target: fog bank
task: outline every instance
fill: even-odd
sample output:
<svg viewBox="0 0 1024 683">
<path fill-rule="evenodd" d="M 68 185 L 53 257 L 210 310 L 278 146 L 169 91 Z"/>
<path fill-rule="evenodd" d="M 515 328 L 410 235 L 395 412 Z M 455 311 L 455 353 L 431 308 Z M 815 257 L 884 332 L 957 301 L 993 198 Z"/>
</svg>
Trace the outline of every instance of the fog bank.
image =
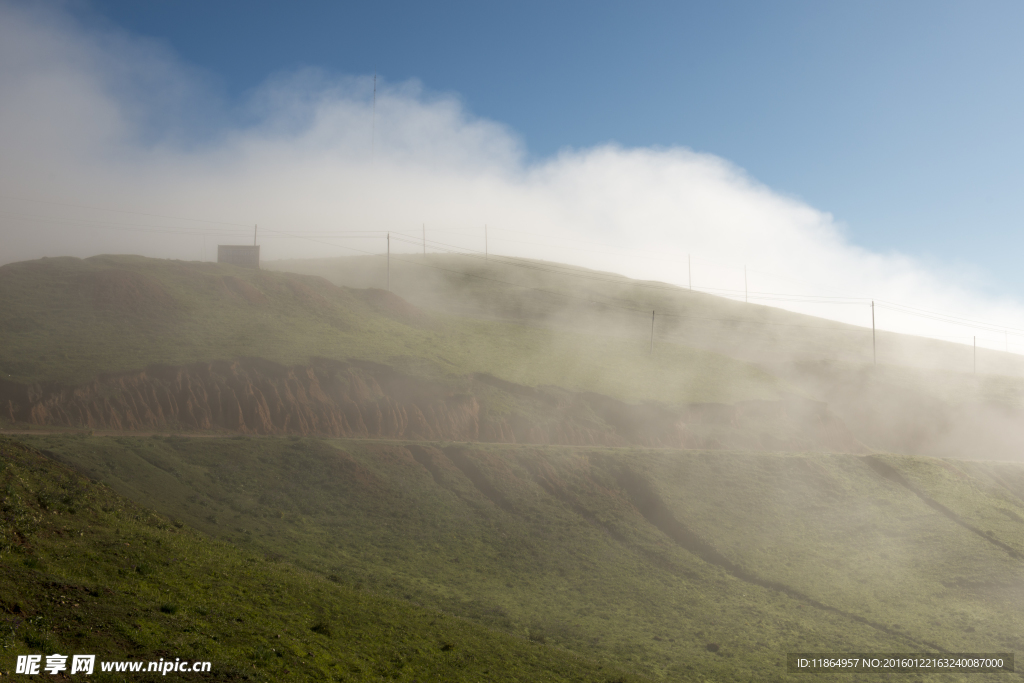
<svg viewBox="0 0 1024 683">
<path fill-rule="evenodd" d="M 756 302 L 870 326 L 869 297 L 1024 329 L 1024 308 L 1016 301 L 983 296 L 981 269 L 927 264 L 911 255 L 874 253 L 850 242 L 835 216 L 769 189 L 726 160 L 682 148 L 625 148 L 613 144 L 587 149 L 568 149 L 551 158 L 531 159 L 515 132 L 496 122 L 473 117 L 454 94 L 432 93 L 416 82 L 391 83 L 369 76 L 337 76 L 312 69 L 272 75 L 242 102 L 223 102 L 212 76 L 183 63 L 162 44 L 114 30 L 83 26 L 53 7 L 0 2 L 0 225 L 0 263 L 51 256 L 126 253 L 189 260 L 213 260 L 218 243 L 248 243 L 258 223 L 264 260 L 384 252 L 386 231 L 393 232 L 393 252 L 419 251 L 425 225 L 428 250 L 485 250 L 497 253 L 558 261 L 702 289 Z M 880 328 L 936 336 L 992 348 L 1024 351 L 1024 336 L 962 327 L 879 308 Z"/>
</svg>

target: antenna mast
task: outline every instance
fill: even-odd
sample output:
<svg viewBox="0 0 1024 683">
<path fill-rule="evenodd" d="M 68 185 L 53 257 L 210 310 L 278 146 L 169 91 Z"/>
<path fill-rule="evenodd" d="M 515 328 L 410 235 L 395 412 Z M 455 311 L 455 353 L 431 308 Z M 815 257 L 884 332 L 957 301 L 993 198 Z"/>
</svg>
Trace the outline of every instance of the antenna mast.
<svg viewBox="0 0 1024 683">
<path fill-rule="evenodd" d="M 652 310 L 651 338 L 650 341 L 650 353 L 653 354 L 654 329 L 655 323 L 655 310 Z"/>
</svg>

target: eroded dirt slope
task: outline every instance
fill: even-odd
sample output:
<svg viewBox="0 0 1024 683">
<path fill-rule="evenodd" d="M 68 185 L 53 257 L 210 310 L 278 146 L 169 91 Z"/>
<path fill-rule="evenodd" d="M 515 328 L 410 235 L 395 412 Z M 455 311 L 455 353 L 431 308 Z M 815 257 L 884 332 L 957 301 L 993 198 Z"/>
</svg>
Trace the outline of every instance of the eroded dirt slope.
<svg viewBox="0 0 1024 683">
<path fill-rule="evenodd" d="M 447 382 L 413 377 L 377 364 L 320 360 L 305 366 L 284 366 L 257 358 L 173 367 L 153 366 L 144 371 L 104 376 L 82 386 L 26 385 L 0 381 L 0 411 L 13 423 L 136 431 L 178 429 L 189 431 L 229 431 L 260 435 L 303 434 L 346 437 L 395 438 L 412 440 L 692 448 L 739 448 L 759 450 L 816 449 L 856 451 L 862 448 L 824 404 L 803 400 L 751 401 L 738 404 L 636 405 L 593 393 L 572 392 L 552 387 L 528 388 L 481 374 Z"/>
</svg>

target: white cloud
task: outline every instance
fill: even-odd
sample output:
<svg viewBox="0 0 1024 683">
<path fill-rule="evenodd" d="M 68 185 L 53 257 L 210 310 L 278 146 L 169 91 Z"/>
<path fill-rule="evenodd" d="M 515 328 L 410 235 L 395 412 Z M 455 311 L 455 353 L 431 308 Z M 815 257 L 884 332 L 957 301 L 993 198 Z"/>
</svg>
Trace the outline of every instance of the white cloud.
<svg viewBox="0 0 1024 683">
<path fill-rule="evenodd" d="M 907 255 L 873 253 L 849 243 L 831 215 L 764 187 L 723 159 L 682 149 L 628 149 L 612 146 L 567 151 L 542 161 L 527 161 L 517 136 L 501 124 L 470 116 L 455 96 L 432 96 L 415 83 L 380 84 L 374 110 L 371 78 L 335 78 L 315 70 L 275 75 L 244 104 L 230 109 L 220 101 L 207 76 L 179 62 L 161 45 L 115 32 L 83 28 L 59 13 L 29 5 L 0 4 L 0 217 L 0 262 L 59 255 L 131 252 L 182 259 L 211 258 L 223 237 L 145 232 L 159 227 L 194 230 L 215 225 L 25 201 L 31 199 L 263 226 L 265 258 L 352 254 L 354 249 L 381 251 L 384 241 L 326 240 L 342 246 L 282 237 L 270 231 L 391 230 L 415 235 L 426 222 L 431 239 L 481 250 L 483 224 L 489 224 L 491 251 L 568 262 L 686 286 L 688 254 L 692 254 L 694 287 L 727 290 L 742 298 L 745 264 L 751 292 L 874 297 L 1024 328 L 1024 309 L 1015 301 L 989 299 L 973 290 L 971 273 L 924 264 Z M 779 306 L 863 324 L 870 320 L 866 306 L 776 302 Z M 888 314 L 885 328 L 970 339 L 974 331 Z M 1003 336 L 979 332 L 983 344 L 1001 348 Z"/>
</svg>

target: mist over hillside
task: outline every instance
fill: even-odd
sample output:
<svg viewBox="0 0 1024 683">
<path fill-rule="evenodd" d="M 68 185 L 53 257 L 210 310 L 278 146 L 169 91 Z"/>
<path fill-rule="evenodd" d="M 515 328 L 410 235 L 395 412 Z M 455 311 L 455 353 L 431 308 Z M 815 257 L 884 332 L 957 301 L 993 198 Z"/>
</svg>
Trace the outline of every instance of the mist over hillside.
<svg viewBox="0 0 1024 683">
<path fill-rule="evenodd" d="M 966 459 L 1019 459 L 1023 363 L 1016 356 L 984 350 L 967 359 L 960 345 L 869 330 L 665 285 L 551 263 L 432 255 L 394 259 L 390 267 L 381 257 L 281 262 L 257 271 L 222 265 L 116 257 L 49 259 L 0 267 L 4 295 L 0 386 L 8 422 L 99 429 L 176 429 L 511 442 L 779 449 L 881 450 Z"/>
<path fill-rule="evenodd" d="M 1011 652 L 1018 647 L 1019 568 L 1024 552 L 1024 496 L 1019 423 L 1024 378 L 1015 355 L 979 353 L 977 373 L 960 368 L 962 347 L 927 339 L 877 333 L 874 361 L 869 330 L 647 281 L 548 262 L 429 255 L 410 259 L 324 259 L 273 263 L 262 269 L 127 256 L 47 259 L 0 265 L 0 426 L 6 434 L 2 465 L 11 483 L 33 476 L 40 506 L 73 516 L 92 505 L 87 480 L 101 482 L 163 521 L 144 534 L 110 516 L 75 521 L 96 540 L 127 532 L 135 541 L 177 547 L 167 528 L 228 543 L 241 566 L 261 556 L 282 565 L 281 594 L 314 590 L 324 607 L 254 626 L 247 650 L 228 621 L 209 618 L 209 603 L 237 612 L 253 580 L 247 572 L 228 573 L 236 598 L 186 597 L 207 555 L 182 569 L 170 564 L 137 590 L 124 587 L 135 576 L 115 567 L 85 574 L 46 526 L 20 529 L 0 550 L 18 600 L 0 603 L 13 620 L 8 651 L 74 647 L 90 640 L 42 602 L 48 586 L 59 582 L 67 591 L 124 591 L 135 623 L 151 624 L 148 637 L 109 640 L 136 658 L 153 658 L 170 648 L 228 670 L 286 679 L 299 669 L 358 679 L 370 675 L 463 677 L 483 669 L 492 680 L 542 680 L 787 680 L 788 652 Z M 409 622 L 400 648 L 384 649 L 365 621 L 370 602 Z M 2 504 L 21 520 L 35 514 L 20 488 Z M 182 640 L 175 629 L 202 622 L 211 641 Z M 287 649 L 279 650 L 266 634 L 286 630 Z M 155 603 L 148 596 L 157 584 L 174 602 Z M 144 558 L 132 571 L 147 578 L 154 571 Z M 439 621 L 453 618 L 468 626 L 457 633 Z"/>
<path fill-rule="evenodd" d="M 973 459 L 1019 459 L 1024 444 L 1019 424 L 1024 393 L 1024 363 L 1019 356 L 934 340 L 852 326 L 756 304 L 746 304 L 657 282 L 631 280 L 618 275 L 559 264 L 498 257 L 403 255 L 389 260 L 380 256 L 274 262 L 268 268 L 317 275 L 340 285 L 387 287 L 423 308 L 474 317 L 631 340 L 636 354 L 666 346 L 678 345 L 712 351 L 749 364 L 777 379 L 781 390 L 826 403 L 862 442 L 876 449 Z M 665 362 L 667 374 L 678 370 Z"/>
<path fill-rule="evenodd" d="M 204 680 L 619 683 L 800 682 L 795 656 L 915 654 L 953 660 L 953 668 L 814 673 L 814 681 L 964 681 L 963 661 L 996 660 L 970 681 L 1021 680 L 1013 660 L 1024 646 L 1024 304 L 1014 295 L 1019 125 L 1013 120 L 1019 21 L 991 22 L 992 10 L 924 5 L 877 11 L 821 4 L 630 6 L 441 5 L 181 3 L 0 0 L 0 678 L 16 678 L 42 662 L 63 678 L 62 657 L 95 653 L 98 680 L 126 680 L 105 664 L 140 667 L 134 680 L 198 680 L 144 666 L 202 662 Z M 215 55 L 248 74 L 244 83 L 213 66 Z"/>
</svg>

